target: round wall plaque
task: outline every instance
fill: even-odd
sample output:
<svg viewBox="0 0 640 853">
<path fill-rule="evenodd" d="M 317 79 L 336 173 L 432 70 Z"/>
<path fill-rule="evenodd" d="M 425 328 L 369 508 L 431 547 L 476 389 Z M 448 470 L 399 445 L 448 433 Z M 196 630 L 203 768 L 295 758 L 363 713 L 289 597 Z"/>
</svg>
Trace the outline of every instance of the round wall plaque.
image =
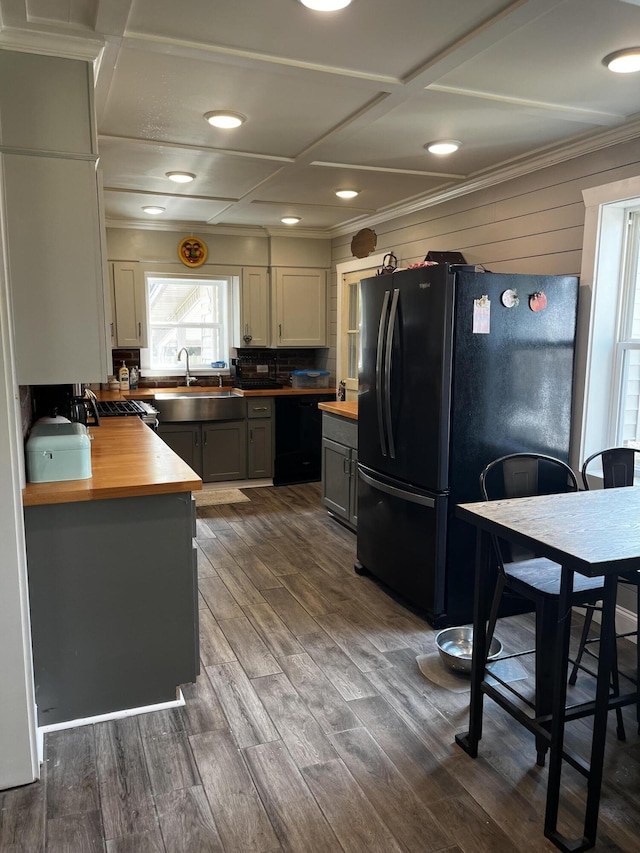
<svg viewBox="0 0 640 853">
<path fill-rule="evenodd" d="M 357 258 L 365 258 L 376 248 L 377 242 L 377 237 L 376 232 L 368 228 L 366 228 L 359 231 L 353 238 L 351 244 L 351 250 L 353 255 Z"/>
<path fill-rule="evenodd" d="M 178 255 L 181 261 L 188 267 L 198 267 L 205 263 L 208 253 L 207 247 L 203 240 L 194 236 L 183 239 L 179 244 L 178 249 Z"/>
</svg>

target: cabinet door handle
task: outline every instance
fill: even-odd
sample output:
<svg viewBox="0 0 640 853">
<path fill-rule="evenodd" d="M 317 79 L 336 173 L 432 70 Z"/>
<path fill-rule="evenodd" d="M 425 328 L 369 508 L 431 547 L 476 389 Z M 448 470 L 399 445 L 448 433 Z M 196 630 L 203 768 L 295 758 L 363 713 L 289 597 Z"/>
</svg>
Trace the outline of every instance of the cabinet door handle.
<svg viewBox="0 0 640 853">
<path fill-rule="evenodd" d="M 350 473 L 350 461 L 347 457 L 343 457 L 343 474 L 348 476 Z"/>
<path fill-rule="evenodd" d="M 138 322 L 138 337 L 141 338 L 141 322 Z"/>
<path fill-rule="evenodd" d="M 114 336 L 114 324 L 112 321 L 110 324 L 111 334 L 112 339 Z"/>
<path fill-rule="evenodd" d="M 251 409 L 255 412 L 263 411 L 267 411 L 268 409 L 268 407 L 264 406 L 259 407 L 255 406 Z"/>
<path fill-rule="evenodd" d="M 205 448 L 207 445 L 208 441 L 208 437 L 206 431 L 204 434 L 204 443 L 203 441 Z"/>
<path fill-rule="evenodd" d="M 254 430 L 250 429 L 250 439 L 249 437 L 250 443 L 253 443 L 253 431 Z"/>
<path fill-rule="evenodd" d="M 196 447 L 200 446 L 199 445 L 198 435 L 196 433 L 194 436 L 194 446 Z"/>
<path fill-rule="evenodd" d="M 282 335 L 282 324 L 279 324 L 279 336 L 281 339 Z"/>
</svg>

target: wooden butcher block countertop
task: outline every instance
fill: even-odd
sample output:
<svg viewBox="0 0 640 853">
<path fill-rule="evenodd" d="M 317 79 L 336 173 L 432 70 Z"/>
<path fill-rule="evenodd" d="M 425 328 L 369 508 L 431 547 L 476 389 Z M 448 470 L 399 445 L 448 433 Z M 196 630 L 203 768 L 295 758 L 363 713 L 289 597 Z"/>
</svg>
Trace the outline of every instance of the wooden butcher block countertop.
<svg viewBox="0 0 640 853">
<path fill-rule="evenodd" d="M 230 389 L 228 385 L 221 389 L 217 386 L 181 386 L 179 387 L 158 387 L 154 388 L 144 387 L 131 391 L 95 391 L 97 399 L 101 401 L 140 400 L 152 402 L 156 394 L 178 394 L 226 391 L 232 390 L 239 395 L 245 397 L 271 397 L 336 394 L 336 388 L 312 389 L 291 388 L 244 390 L 236 388 Z"/>
<path fill-rule="evenodd" d="M 92 477 L 84 480 L 27 484 L 23 490 L 23 506 L 32 506 L 169 493 L 194 491 L 202 488 L 202 480 L 183 460 L 178 457 L 158 435 L 137 417 L 103 418 L 99 427 L 89 427 L 88 432 L 92 436 L 91 451 Z"/>
<path fill-rule="evenodd" d="M 350 401 L 346 402 L 342 401 L 336 401 L 334 402 L 322 402 L 318 404 L 318 408 L 324 411 L 340 416 L 354 420 L 358 420 L 358 405 L 357 401 Z"/>
</svg>

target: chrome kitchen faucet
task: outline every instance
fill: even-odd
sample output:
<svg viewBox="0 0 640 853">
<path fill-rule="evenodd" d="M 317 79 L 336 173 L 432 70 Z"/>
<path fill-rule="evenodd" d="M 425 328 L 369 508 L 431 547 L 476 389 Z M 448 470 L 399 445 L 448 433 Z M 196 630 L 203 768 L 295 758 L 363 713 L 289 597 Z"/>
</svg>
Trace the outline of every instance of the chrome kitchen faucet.
<svg viewBox="0 0 640 853">
<path fill-rule="evenodd" d="M 189 387 L 192 383 L 197 381 L 197 378 L 190 375 L 189 358 L 189 354 L 187 348 L 183 346 L 178 354 L 178 361 L 182 361 L 181 357 L 183 352 L 185 353 L 186 363 L 186 369 L 185 378 L 186 386 Z"/>
</svg>

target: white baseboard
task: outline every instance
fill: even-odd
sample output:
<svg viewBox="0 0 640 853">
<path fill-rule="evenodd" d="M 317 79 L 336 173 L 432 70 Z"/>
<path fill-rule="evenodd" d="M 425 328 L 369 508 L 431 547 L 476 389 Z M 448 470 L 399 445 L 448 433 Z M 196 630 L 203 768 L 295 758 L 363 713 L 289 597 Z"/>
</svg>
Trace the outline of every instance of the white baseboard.
<svg viewBox="0 0 640 853">
<path fill-rule="evenodd" d="M 75 720 L 56 723 L 44 726 L 38 728 L 38 737 L 41 738 L 46 733 L 118 719 L 124 718 L 141 714 L 184 706 L 186 704 L 181 690 L 177 689 L 178 698 L 176 700 L 149 706 L 142 706 L 137 708 L 125 709 L 87 718 L 80 718 Z"/>
</svg>

